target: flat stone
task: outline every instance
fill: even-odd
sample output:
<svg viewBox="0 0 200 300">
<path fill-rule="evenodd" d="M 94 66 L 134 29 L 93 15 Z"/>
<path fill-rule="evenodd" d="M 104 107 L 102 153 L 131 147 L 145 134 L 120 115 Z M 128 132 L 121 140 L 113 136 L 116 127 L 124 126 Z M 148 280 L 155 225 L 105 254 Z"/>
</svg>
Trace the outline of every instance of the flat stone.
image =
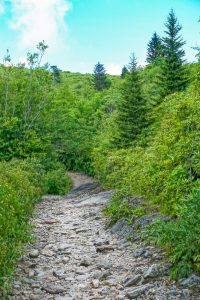
<svg viewBox="0 0 200 300">
<path fill-rule="evenodd" d="M 68 296 L 60 296 L 56 297 L 56 299 L 54 300 L 75 300 L 74 297 L 70 296 L 66 295 Z"/>
<path fill-rule="evenodd" d="M 52 274 L 53 272 L 53 276 L 60 278 L 65 278 L 66 277 L 65 273 L 65 269 L 60 269 L 62 270 L 53 270 Z"/>
<path fill-rule="evenodd" d="M 45 224 L 51 225 L 59 222 L 57 221 L 59 220 L 54 219 L 47 219 L 42 222 Z"/>
<path fill-rule="evenodd" d="M 129 289 L 131 290 L 127 291 L 126 296 L 130 299 L 134 299 L 140 296 L 150 289 L 154 287 L 153 286 L 152 284 L 147 284 L 139 287 L 137 287 L 133 289 Z"/>
<path fill-rule="evenodd" d="M 114 235 L 115 234 L 122 230 L 122 228 L 123 228 L 128 225 L 127 220 L 126 222 L 126 218 L 121 218 L 121 219 L 117 221 L 115 225 L 112 227 L 111 231 Z"/>
<path fill-rule="evenodd" d="M 106 271 L 108 270 L 101 272 L 97 272 L 92 276 L 95 278 L 100 279 L 104 279 L 111 275 L 110 271 Z"/>
<path fill-rule="evenodd" d="M 113 266 L 112 265 L 109 261 L 105 260 L 101 259 L 103 260 L 99 260 L 97 263 L 97 267 L 100 269 L 109 269 Z"/>
<path fill-rule="evenodd" d="M 47 249 L 43 249 L 45 250 L 42 250 L 41 254 L 45 256 L 50 257 L 54 256 L 56 254 L 52 251 Z"/>
<path fill-rule="evenodd" d="M 129 287 L 135 285 L 141 281 L 142 277 L 141 275 L 134 275 L 134 276 L 126 278 L 124 281 L 124 287 Z"/>
<path fill-rule="evenodd" d="M 144 277 L 145 279 L 148 278 L 153 278 L 159 276 L 161 273 L 161 269 L 159 265 L 153 264 L 153 265 L 149 267 L 147 271 L 144 273 Z"/>
<path fill-rule="evenodd" d="M 38 295 L 32 294 L 30 296 L 30 300 L 40 300 L 40 297 Z"/>
<path fill-rule="evenodd" d="M 101 241 L 97 241 L 93 244 L 96 246 L 100 246 L 109 245 L 110 243 L 110 241 L 108 240 L 99 240 Z"/>
<path fill-rule="evenodd" d="M 44 287 L 43 285 L 42 290 L 43 290 L 50 294 L 59 294 L 65 292 L 65 289 L 63 287 L 59 286 L 48 286 Z"/>
<path fill-rule="evenodd" d="M 72 247 L 70 246 L 72 245 L 64 243 L 57 246 L 57 248 L 58 251 L 63 251 Z"/>
<path fill-rule="evenodd" d="M 180 280 L 180 285 L 184 287 L 193 287 L 199 285 L 200 285 L 200 277 L 195 275 L 196 274 L 192 274 L 192 275 L 188 277 L 188 278 L 181 281 Z"/>
<path fill-rule="evenodd" d="M 83 233 L 83 232 L 87 232 L 89 230 L 87 229 L 77 229 L 76 232 L 76 234 Z"/>
<path fill-rule="evenodd" d="M 136 249 L 134 253 L 134 257 L 137 257 L 144 256 L 145 252 L 146 254 L 146 249 L 144 246 L 143 248 L 137 249 Z"/>
<path fill-rule="evenodd" d="M 36 282 L 34 282 L 31 284 L 31 288 L 37 289 L 40 288 L 40 283 Z"/>
<path fill-rule="evenodd" d="M 85 266 L 86 267 L 90 266 L 92 262 L 91 261 L 89 258 L 85 258 L 80 262 L 80 266 Z"/>
<path fill-rule="evenodd" d="M 97 253 L 100 252 L 114 251 L 114 247 L 110 245 L 102 245 L 104 246 L 100 246 L 96 247 L 96 251 Z"/>
</svg>

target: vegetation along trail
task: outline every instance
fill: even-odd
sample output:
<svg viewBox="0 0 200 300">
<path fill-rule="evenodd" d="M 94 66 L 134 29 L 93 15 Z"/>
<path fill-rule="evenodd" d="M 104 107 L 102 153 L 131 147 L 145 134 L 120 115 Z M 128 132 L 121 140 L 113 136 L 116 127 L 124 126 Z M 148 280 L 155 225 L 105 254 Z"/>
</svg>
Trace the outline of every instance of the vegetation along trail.
<svg viewBox="0 0 200 300">
<path fill-rule="evenodd" d="M 36 237 L 36 242 L 30 248 L 27 254 L 23 256 L 16 269 L 14 284 L 14 289 L 8 299 L 23 300 L 24 299 L 41 300 L 54 299 L 58 300 L 99 299 L 190 299 L 198 300 L 198 296 L 189 292 L 186 282 L 179 288 L 169 281 L 167 276 L 169 264 L 163 260 L 163 253 L 161 249 L 143 245 L 140 239 L 135 237 L 134 242 L 128 242 L 125 237 L 128 233 L 129 229 L 121 218 L 111 229 L 107 227 L 106 219 L 102 215 L 102 208 L 110 199 L 112 192 L 100 190 L 99 186 L 87 176 L 71 173 L 72 181 L 76 184 L 68 196 L 47 196 L 38 204 L 33 222 L 35 226 L 34 233 Z M 143 226 L 147 220 L 144 215 L 140 220 Z"/>
<path fill-rule="evenodd" d="M 44 21 L 46 28 L 44 37 L 40 35 L 34 51 L 33 45 L 27 44 L 23 51 L 30 49 L 25 60 L 23 52 L 18 56 L 16 44 L 11 44 L 12 48 L 7 50 L 0 66 L 0 300 L 88 300 L 95 299 L 200 300 L 200 56 L 200 45 L 198 41 L 200 1 L 178 1 L 173 0 L 159 1 L 154 5 L 149 1 L 126 1 L 32 0 L 0 1 L 0 14 L 7 25 L 11 24 L 14 31 L 19 26 L 22 33 L 27 19 L 37 20 L 37 26 L 26 26 L 33 29 L 34 45 L 36 41 L 35 32 L 40 32 Z M 90 2 L 90 7 L 98 2 L 102 9 L 89 10 L 90 15 L 83 27 L 78 21 L 81 36 L 80 43 L 70 36 L 74 31 L 70 24 L 69 37 L 75 49 L 68 44 L 63 48 L 54 37 L 55 46 L 49 39 L 49 33 L 55 31 L 51 16 L 53 12 L 64 18 L 63 8 L 68 6 L 67 2 L 76 2 L 70 18 L 75 14 L 82 17 L 86 14 L 77 11 L 80 2 L 80 8 L 86 10 L 85 2 Z M 108 12 L 109 22 L 104 29 L 97 21 L 101 19 L 105 26 L 104 10 Z M 142 38 L 146 39 L 153 27 L 156 31 L 138 48 Z M 97 43 L 90 36 L 82 37 L 84 32 L 98 37 Z M 81 45 L 82 41 L 85 48 L 93 52 L 83 54 Z M 22 19 L 14 21 L 20 11 L 25 13 Z M 196 38 L 190 24 L 196 23 Z M 187 52 L 191 48 L 195 51 L 192 59 Z M 168 2 L 165 18 L 164 11 L 163 2 Z M 59 54 L 62 48 L 67 50 L 63 57 Z M 117 18 L 118 29 L 110 16 Z M 183 2 L 178 10 L 174 2 Z M 184 35 L 188 32 L 189 36 L 182 36 L 182 22 L 184 27 Z M 152 22 L 153 18 L 159 23 L 154 28 Z M 7 47 L 7 42 L 3 40 L 0 47 Z M 70 52 L 74 54 L 75 62 L 71 61 Z M 119 5 L 127 8 L 128 16 Z M 144 43 L 146 43 L 146 57 L 144 57 Z M 137 22 L 134 16 L 134 11 L 139 18 Z M 126 23 L 120 20 L 124 14 Z M 32 10 L 38 17 L 32 17 Z M 181 14 L 186 8 L 186 16 Z M 11 33 L 12 41 L 17 41 Z M 24 62 L 18 63 L 20 56 Z M 51 13 L 46 15 L 47 7 Z M 99 40 L 101 31 L 103 41 Z M 131 53 L 129 61 L 127 53 Z M 56 7 L 61 2 L 61 8 Z M 64 25 L 64 20 L 58 23 Z M 31 36 L 28 32 L 28 42 Z"/>
</svg>

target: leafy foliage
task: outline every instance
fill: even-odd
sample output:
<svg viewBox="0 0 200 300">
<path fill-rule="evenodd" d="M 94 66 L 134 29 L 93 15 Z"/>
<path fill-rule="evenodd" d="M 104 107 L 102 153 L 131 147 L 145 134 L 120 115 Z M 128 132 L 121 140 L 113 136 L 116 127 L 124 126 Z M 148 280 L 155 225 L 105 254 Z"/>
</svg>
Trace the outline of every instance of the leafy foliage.
<svg viewBox="0 0 200 300">
<path fill-rule="evenodd" d="M 45 174 L 44 183 L 45 193 L 47 194 L 60 195 L 64 195 L 70 190 L 71 184 L 70 178 L 67 175 L 66 177 L 66 173 L 65 169 L 60 167 L 59 169 L 50 171 Z"/>
<path fill-rule="evenodd" d="M 112 199 L 111 203 L 104 208 L 103 211 L 104 215 L 110 217 L 110 225 L 115 223 L 123 217 L 125 217 L 127 221 L 129 224 L 133 223 L 134 220 L 144 215 L 145 213 L 144 209 L 140 207 L 136 208 L 131 205 L 128 201 L 124 200 L 122 201 L 120 197 L 116 194 Z"/>
<path fill-rule="evenodd" d="M 200 231 L 200 214 L 198 213 L 200 210 L 200 191 L 196 190 L 188 200 L 180 207 L 180 211 L 178 215 L 178 219 L 170 221 L 165 221 L 157 220 L 154 224 L 150 226 L 145 234 L 149 241 L 153 242 L 158 245 L 165 247 L 170 259 L 174 266 L 171 270 L 171 277 L 174 279 L 187 277 L 193 270 L 200 271 L 200 257 L 199 253 L 200 245 L 199 235 Z"/>
<path fill-rule="evenodd" d="M 143 196 L 147 203 L 156 209 L 172 217 L 178 217 L 177 221 L 173 221 L 168 223 L 159 222 L 153 229 L 155 240 L 160 245 L 166 245 L 166 248 L 174 265 L 172 272 L 173 278 L 187 275 L 194 269 L 199 271 L 199 246 L 197 238 L 199 231 L 197 224 L 199 221 L 197 215 L 199 211 L 197 203 L 199 201 L 197 195 L 191 196 L 193 190 L 199 188 L 199 176 L 200 178 L 199 157 L 200 150 L 199 141 L 199 122 L 200 116 L 199 103 L 200 99 L 199 78 L 199 71 L 200 65 L 196 64 L 192 74 L 193 82 L 185 93 L 176 93 L 164 99 L 161 104 L 152 106 L 151 113 L 147 115 L 151 121 L 144 134 L 137 137 L 134 144 L 128 148 L 127 147 L 117 150 L 112 146 L 112 133 L 115 122 L 115 112 L 107 118 L 105 125 L 100 134 L 98 145 L 94 150 L 94 168 L 96 176 L 105 187 L 114 188 L 119 196 L 117 200 L 113 200 L 106 210 L 106 214 L 111 215 L 111 220 L 116 221 L 124 215 L 130 220 L 132 213 L 134 217 L 134 211 L 129 213 L 130 209 L 124 201 L 127 197 L 134 196 Z M 188 245 L 193 242 L 195 250 Z M 187 237 L 184 241 L 184 233 Z M 132 204 L 134 207 L 134 199 Z"/>
<path fill-rule="evenodd" d="M 165 213 L 174 218 L 171 222 L 157 222 L 150 230 L 150 235 L 157 244 L 164 245 L 174 265 L 172 276 L 187 275 L 193 269 L 199 271 L 199 242 L 197 238 L 199 231 L 199 219 L 198 214 L 199 206 L 200 148 L 199 143 L 200 121 L 200 63 L 185 65 L 183 45 L 185 44 L 180 34 L 181 28 L 173 11 L 171 11 L 166 24 L 165 37 L 161 39 L 155 33 L 148 45 L 148 66 L 138 68 L 134 55 L 128 68 L 124 67 L 121 76 L 109 76 L 103 65 L 99 63 L 95 66 L 94 74 L 83 74 L 60 71 L 56 66 L 41 65 L 47 46 L 44 42 L 38 44 L 36 52 L 27 54 L 29 69 L 22 65 L 13 66 L 9 52 L 5 55 L 4 64 L 0 66 L 0 224 L 0 285 L 6 284 L 6 274 L 10 275 L 15 261 L 20 255 L 26 241 L 30 240 L 28 219 L 32 212 L 34 205 L 44 193 L 64 194 L 70 189 L 70 182 L 65 170 L 83 171 L 96 176 L 103 186 L 114 189 L 116 194 L 108 207 L 104 209 L 105 214 L 111 216 L 111 222 L 115 222 L 122 217 L 126 217 L 129 222 L 144 214 L 146 206 Z M 134 201 L 137 197 L 145 199 L 145 207 L 138 207 Z"/>
<path fill-rule="evenodd" d="M 39 199 L 42 193 L 42 174 L 35 171 L 36 166 L 33 162 L 28 164 L 27 162 L 14 160 L 10 162 L 0 163 L 0 286 L 6 285 L 7 283 L 6 279 L 8 275 L 11 275 L 14 264 L 18 257 L 20 256 L 25 244 L 25 242 L 30 241 L 30 235 L 29 233 L 30 225 L 28 225 L 28 219 L 33 209 L 34 205 Z"/>
</svg>

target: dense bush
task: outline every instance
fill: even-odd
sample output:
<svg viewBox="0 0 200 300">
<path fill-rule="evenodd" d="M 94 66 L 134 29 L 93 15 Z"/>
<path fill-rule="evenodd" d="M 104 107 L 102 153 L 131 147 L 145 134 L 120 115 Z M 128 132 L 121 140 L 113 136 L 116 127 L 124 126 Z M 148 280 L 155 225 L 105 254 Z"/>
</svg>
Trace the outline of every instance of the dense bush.
<svg viewBox="0 0 200 300">
<path fill-rule="evenodd" d="M 108 186 L 112 186 L 132 195 L 142 195 L 158 206 L 161 211 L 175 216 L 182 201 L 191 191 L 193 187 L 199 184 L 197 180 L 200 175 L 199 170 L 199 156 L 200 148 L 199 139 L 200 125 L 199 121 L 200 113 L 200 96 L 191 90 L 185 94 L 176 94 L 167 98 L 163 103 L 160 109 L 161 119 L 147 147 L 144 148 L 136 146 L 128 149 L 117 151 L 102 150 L 101 144 L 95 151 L 94 165 L 96 173 L 99 179 Z"/>
<path fill-rule="evenodd" d="M 135 212 L 127 203 L 125 199 L 132 197 L 133 201 L 132 206 L 134 206 L 134 196 L 138 196 L 143 197 L 147 206 L 154 210 L 162 212 L 176 219 L 171 222 L 160 221 L 155 224 L 150 231 L 150 238 L 153 237 L 155 243 L 165 246 L 170 258 L 173 263 L 172 273 L 172 277 L 176 278 L 189 275 L 192 270 L 200 271 L 199 262 L 199 251 L 200 247 L 198 237 L 199 233 L 199 192 L 194 194 L 192 190 L 199 190 L 200 166 L 200 142 L 200 112 L 199 63 L 193 69 L 192 77 L 193 82 L 186 92 L 173 94 L 164 99 L 160 104 L 153 107 L 148 115 L 150 122 L 148 127 L 134 142 L 129 148 L 118 150 L 112 147 L 112 138 L 115 134 L 115 113 L 107 117 L 104 128 L 103 126 L 97 140 L 97 145 L 93 151 L 93 165 L 97 179 L 106 187 L 113 188 L 117 191 L 117 197 L 114 198 L 109 206 L 105 209 L 105 213 L 110 216 L 113 222 L 124 216 L 130 220 Z"/>
<path fill-rule="evenodd" d="M 8 163 L 4 162 L 0 163 L 0 286 L 6 283 L 5 277 L 11 274 L 13 266 L 16 260 L 20 255 L 25 243 L 30 240 L 28 220 L 32 212 L 34 205 L 42 195 L 42 188 L 41 184 L 42 174 L 40 174 L 34 170 L 34 164 L 30 165 L 30 169 L 28 162 L 15 160 Z"/>
<path fill-rule="evenodd" d="M 172 278 L 182 278 L 187 276 L 191 273 L 193 269 L 199 272 L 200 270 L 200 256 L 199 252 L 200 246 L 200 241 L 199 237 L 200 233 L 200 191 L 198 190 L 192 193 L 194 194 L 180 207 L 180 211 L 177 219 L 170 221 L 165 221 L 161 220 L 157 221 L 152 225 L 150 226 L 145 234 L 149 241 L 160 246 L 164 246 L 173 264 L 173 268 L 171 270 L 171 274 Z"/>
<path fill-rule="evenodd" d="M 44 181 L 45 193 L 47 194 L 62 195 L 66 194 L 69 190 L 71 186 L 71 182 L 69 177 L 67 176 L 66 171 L 64 168 L 58 168 L 60 169 L 50 171 L 45 174 Z"/>
<path fill-rule="evenodd" d="M 130 223 L 131 224 L 135 219 L 140 217 L 144 215 L 145 214 L 145 210 L 141 207 L 134 207 L 130 201 L 124 199 L 122 200 L 120 196 L 122 195 L 115 194 L 112 199 L 111 201 L 103 210 L 104 215 L 109 217 L 110 219 L 110 224 L 114 224 L 123 217 L 125 217 L 129 224 Z"/>
</svg>

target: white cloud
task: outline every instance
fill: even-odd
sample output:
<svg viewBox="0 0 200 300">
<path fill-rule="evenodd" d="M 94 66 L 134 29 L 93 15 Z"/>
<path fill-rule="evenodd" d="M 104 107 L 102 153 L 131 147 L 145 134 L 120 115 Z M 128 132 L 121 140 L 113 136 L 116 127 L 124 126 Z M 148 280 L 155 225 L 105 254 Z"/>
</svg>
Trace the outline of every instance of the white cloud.
<svg viewBox="0 0 200 300">
<path fill-rule="evenodd" d="M 106 70 L 108 74 L 113 75 L 120 75 L 121 73 L 122 67 L 120 65 L 114 64 L 110 64 L 106 66 Z"/>
<path fill-rule="evenodd" d="M 20 48 L 24 49 L 30 49 L 41 41 L 44 40 L 46 44 L 48 44 L 50 48 L 56 49 L 60 49 L 65 47 L 66 39 L 66 32 L 67 28 L 65 22 L 65 16 L 67 12 L 71 7 L 70 3 L 66 0 L 11 0 L 12 10 L 12 18 L 10 24 L 11 28 L 19 32 L 19 44 Z"/>
</svg>

